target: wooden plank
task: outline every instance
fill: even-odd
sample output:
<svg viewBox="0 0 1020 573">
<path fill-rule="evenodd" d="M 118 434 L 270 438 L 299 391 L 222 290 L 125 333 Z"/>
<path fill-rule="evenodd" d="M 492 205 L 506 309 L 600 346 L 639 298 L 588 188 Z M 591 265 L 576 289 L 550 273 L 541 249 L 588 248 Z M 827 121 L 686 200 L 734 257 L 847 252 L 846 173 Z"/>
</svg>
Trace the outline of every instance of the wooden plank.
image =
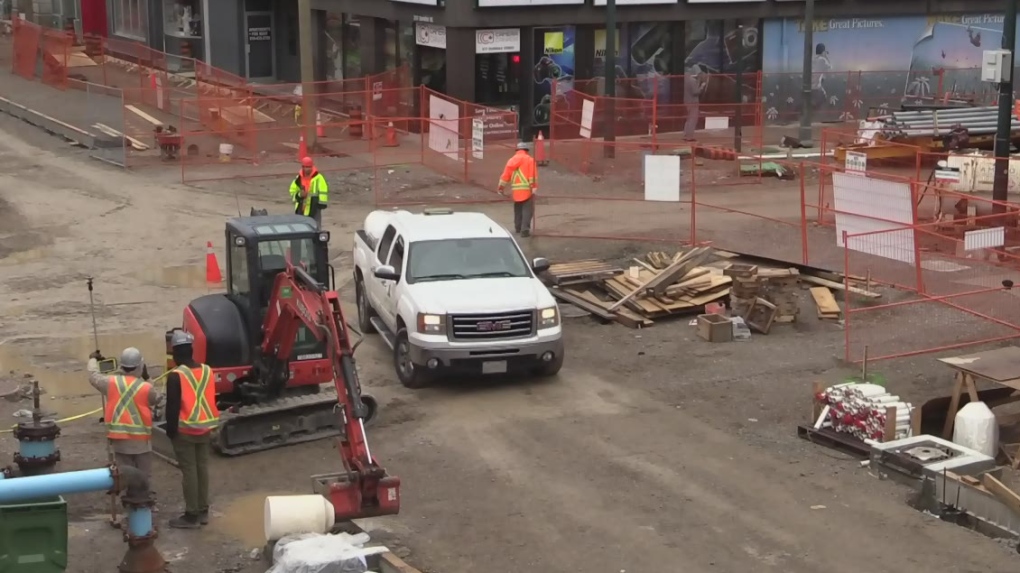
<svg viewBox="0 0 1020 573">
<path fill-rule="evenodd" d="M 106 125 L 97 123 L 93 127 L 112 137 L 119 137 L 128 140 L 133 148 L 139 151 L 144 151 L 149 149 L 149 146 L 132 137 L 126 135 L 121 132 Z"/>
<path fill-rule="evenodd" d="M 630 328 L 640 328 L 653 325 L 653 321 L 625 308 L 621 308 L 614 312 L 616 321 Z M 591 292 L 587 291 L 574 291 L 578 297 L 602 308 L 608 308 L 610 303 L 601 300 Z"/>
<path fill-rule="evenodd" d="M 132 105 L 126 105 L 124 108 L 134 113 L 143 119 L 151 124 L 156 127 L 161 127 L 165 124 L 159 120 Z"/>
<path fill-rule="evenodd" d="M 597 317 L 607 321 L 614 320 L 613 314 L 598 306 L 591 303 L 576 295 L 575 293 L 556 288 L 550 289 L 550 293 L 556 298 L 573 305 L 592 314 Z"/>
<path fill-rule="evenodd" d="M 810 288 L 809 291 L 813 299 L 818 310 L 819 317 L 830 315 L 840 316 L 841 309 L 828 288 L 819 286 Z"/>
<path fill-rule="evenodd" d="M 1016 515 L 1020 515 L 1020 496 L 1014 491 L 990 474 L 987 473 L 982 476 L 982 483 L 985 488 L 994 495 L 994 497 L 1004 504 Z"/>
<path fill-rule="evenodd" d="M 847 288 L 844 284 L 819 278 L 811 275 L 801 274 L 801 280 L 805 282 L 838 290 L 849 290 L 851 293 L 868 298 L 874 299 L 881 298 L 882 294 L 855 287 L 851 287 Z"/>
<path fill-rule="evenodd" d="M 698 264 L 703 257 L 707 257 L 708 247 L 700 247 L 692 250 L 647 281 L 634 288 L 620 299 L 608 310 L 614 310 L 644 291 L 651 290 L 657 295 L 663 294 L 666 287 L 685 274 L 692 268 Z"/>
</svg>

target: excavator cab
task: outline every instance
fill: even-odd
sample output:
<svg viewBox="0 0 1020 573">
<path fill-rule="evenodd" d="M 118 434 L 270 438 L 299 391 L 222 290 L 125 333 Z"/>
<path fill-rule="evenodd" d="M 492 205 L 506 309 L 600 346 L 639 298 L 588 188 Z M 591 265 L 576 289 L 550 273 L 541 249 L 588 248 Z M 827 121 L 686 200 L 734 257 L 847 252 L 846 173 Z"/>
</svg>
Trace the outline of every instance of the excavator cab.
<svg viewBox="0 0 1020 573">
<path fill-rule="evenodd" d="M 303 268 L 311 277 L 324 286 L 331 286 L 332 270 L 329 263 L 328 250 L 329 233 L 317 229 L 313 219 L 297 215 L 267 215 L 229 219 L 226 226 L 227 254 L 227 296 L 242 310 L 251 343 L 256 346 L 262 343 L 264 317 L 273 293 L 274 281 L 277 275 L 286 269 L 288 259 L 295 266 Z M 299 328 L 290 361 L 321 359 L 326 357 L 325 343 L 318 341 L 304 325 Z"/>
</svg>

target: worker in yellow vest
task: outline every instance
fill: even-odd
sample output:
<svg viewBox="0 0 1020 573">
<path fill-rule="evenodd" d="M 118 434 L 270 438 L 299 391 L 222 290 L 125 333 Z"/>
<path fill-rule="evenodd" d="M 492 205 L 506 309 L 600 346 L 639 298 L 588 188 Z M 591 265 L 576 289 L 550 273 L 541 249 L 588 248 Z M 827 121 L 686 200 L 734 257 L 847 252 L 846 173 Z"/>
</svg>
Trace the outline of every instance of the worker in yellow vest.
<svg viewBox="0 0 1020 573">
<path fill-rule="evenodd" d="M 107 435 L 117 466 L 133 467 L 144 473 L 147 477 L 151 476 L 151 434 L 153 421 L 163 401 L 163 395 L 149 383 L 143 373 L 145 367 L 141 352 L 132 346 L 121 353 L 117 372 L 111 375 L 100 372 L 99 362 L 104 359 L 98 349 L 90 355 L 86 368 L 90 384 L 104 397 L 104 421 L 107 427 Z"/>
<path fill-rule="evenodd" d="M 193 356 L 194 336 L 181 330 L 175 330 L 171 336 L 171 354 L 176 367 L 167 376 L 167 398 L 166 433 L 170 437 L 178 464 L 182 472 L 182 485 L 185 503 L 184 514 L 169 521 L 170 528 L 195 529 L 209 522 L 209 486 L 208 463 L 211 447 L 213 430 L 218 426 L 220 414 L 216 402 L 215 376 L 208 365 L 198 363 Z"/>
</svg>

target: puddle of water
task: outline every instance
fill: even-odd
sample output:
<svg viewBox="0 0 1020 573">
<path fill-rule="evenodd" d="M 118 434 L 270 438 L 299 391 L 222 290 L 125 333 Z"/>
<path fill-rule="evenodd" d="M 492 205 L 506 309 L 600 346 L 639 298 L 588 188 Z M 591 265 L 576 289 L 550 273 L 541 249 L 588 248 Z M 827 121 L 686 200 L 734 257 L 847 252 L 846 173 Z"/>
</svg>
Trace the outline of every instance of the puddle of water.
<svg viewBox="0 0 1020 573">
<path fill-rule="evenodd" d="M 89 354 L 94 350 L 95 342 L 91 335 L 66 339 L 49 339 L 43 338 L 0 344 L 0 373 L 6 375 L 13 370 L 20 383 L 23 374 L 31 374 L 45 391 L 41 403 L 44 412 L 54 413 L 61 417 L 83 413 L 101 406 L 101 399 L 93 388 L 89 385 L 85 368 Z M 165 362 L 165 344 L 162 333 L 144 333 L 99 335 L 100 349 L 108 356 L 117 357 L 125 347 L 134 346 L 140 349 L 147 363 L 154 366 L 162 366 Z M 30 408 L 30 402 L 19 403 L 19 407 Z"/>
<path fill-rule="evenodd" d="M 143 278 L 147 281 L 163 286 L 170 286 L 190 288 L 205 288 L 210 286 L 206 281 L 206 270 L 204 265 L 181 265 L 177 266 L 171 266 L 161 267 L 145 273 Z"/>
<path fill-rule="evenodd" d="M 242 542 L 247 547 L 254 548 L 264 546 L 266 542 L 264 528 L 264 506 L 266 497 L 277 495 L 293 495 L 293 492 L 257 492 L 242 496 L 233 500 L 221 514 L 214 512 L 209 525 L 212 529 Z"/>
</svg>

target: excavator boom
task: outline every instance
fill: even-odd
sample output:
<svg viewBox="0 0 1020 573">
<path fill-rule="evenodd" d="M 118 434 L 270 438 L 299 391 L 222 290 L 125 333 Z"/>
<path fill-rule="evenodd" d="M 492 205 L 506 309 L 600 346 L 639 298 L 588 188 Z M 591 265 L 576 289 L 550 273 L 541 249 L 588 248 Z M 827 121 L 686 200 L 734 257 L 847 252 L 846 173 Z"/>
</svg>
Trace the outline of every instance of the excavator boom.
<svg viewBox="0 0 1020 573">
<path fill-rule="evenodd" d="M 370 409 L 363 400 L 350 340 L 337 293 L 327 289 L 301 268 L 293 265 L 288 261 L 286 269 L 276 276 L 264 323 L 264 334 L 261 349 L 263 364 L 279 374 L 270 376 L 271 380 L 284 380 L 297 332 L 303 323 L 325 345 L 331 363 L 339 408 L 336 413 L 340 418 L 342 431 L 338 439 L 344 470 L 340 473 L 312 477 L 321 493 L 332 501 L 338 520 L 393 514 L 399 511 L 399 478 L 388 476 L 371 455 L 363 422 L 370 416 Z"/>
</svg>

